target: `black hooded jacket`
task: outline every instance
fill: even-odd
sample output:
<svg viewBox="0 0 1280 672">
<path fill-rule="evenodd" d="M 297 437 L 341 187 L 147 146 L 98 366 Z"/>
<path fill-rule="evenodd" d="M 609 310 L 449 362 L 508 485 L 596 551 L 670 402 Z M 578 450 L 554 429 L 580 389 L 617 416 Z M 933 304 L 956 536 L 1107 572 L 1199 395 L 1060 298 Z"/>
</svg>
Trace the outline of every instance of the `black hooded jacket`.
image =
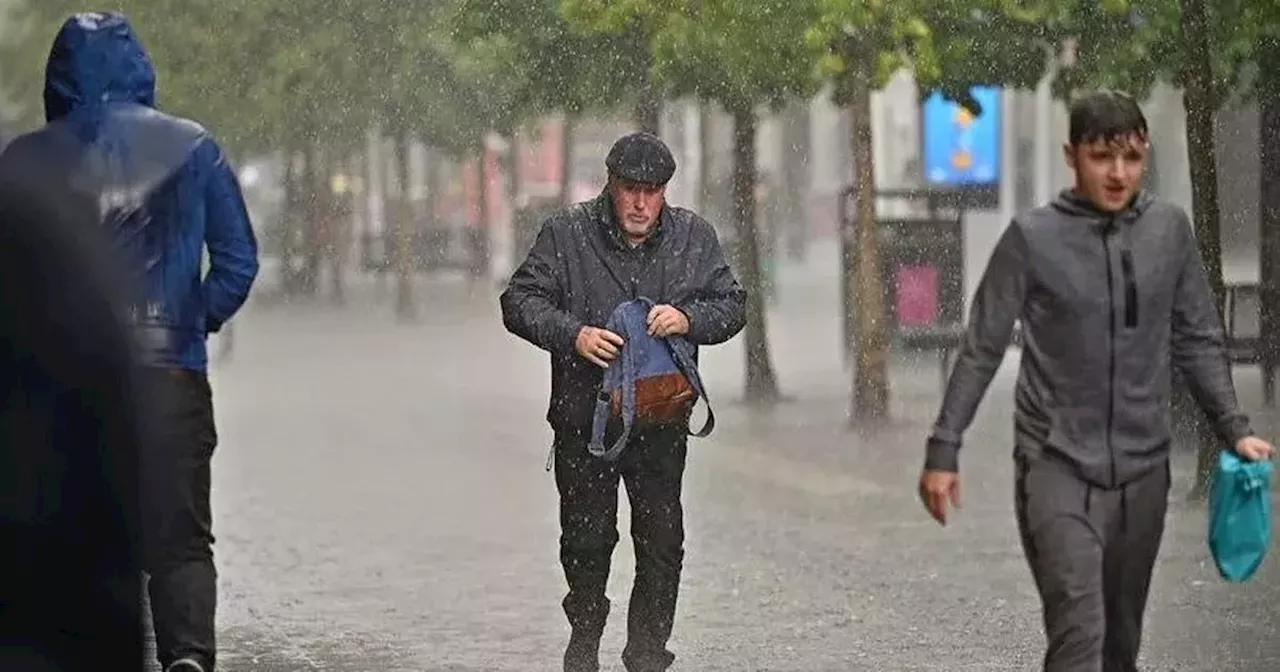
<svg viewBox="0 0 1280 672">
<path fill-rule="evenodd" d="M 691 325 L 686 338 L 695 345 L 719 344 L 733 337 L 745 326 L 745 292 L 732 273 L 711 224 L 688 209 L 664 205 L 652 236 L 634 248 L 625 238 L 614 217 L 609 196 L 605 194 L 555 214 L 544 223 L 525 261 L 517 268 L 500 300 L 504 324 L 511 333 L 551 353 L 552 383 L 547 420 L 556 431 L 585 432 L 591 428 L 594 401 L 603 380 L 603 370 L 576 353 L 574 343 L 583 326 L 604 327 L 615 307 L 626 301 L 644 295 L 659 304 L 671 304 L 686 314 Z"/>
</svg>

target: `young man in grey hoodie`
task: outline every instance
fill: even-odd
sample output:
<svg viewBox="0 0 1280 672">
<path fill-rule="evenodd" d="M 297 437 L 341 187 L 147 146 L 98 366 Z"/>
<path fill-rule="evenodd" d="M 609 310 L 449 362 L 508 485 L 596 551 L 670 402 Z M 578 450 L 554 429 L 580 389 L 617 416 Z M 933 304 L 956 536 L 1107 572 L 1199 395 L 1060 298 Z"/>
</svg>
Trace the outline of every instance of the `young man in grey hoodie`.
<svg viewBox="0 0 1280 672">
<path fill-rule="evenodd" d="M 1168 409 L 1171 363 L 1179 368 L 1224 443 L 1249 460 L 1270 459 L 1275 449 L 1254 435 L 1238 407 L 1224 347 L 1223 331 L 1187 214 L 1140 189 L 1149 149 L 1147 124 L 1136 102 L 1124 94 L 1098 91 L 1072 102 L 1065 159 L 1075 173 L 1075 187 L 1062 192 L 1053 203 L 1017 216 L 998 241 L 972 302 L 967 336 L 949 380 L 940 412 L 927 443 L 927 456 L 919 487 L 923 503 L 939 524 L 946 524 L 948 502 L 959 506 L 958 454 L 961 439 L 1005 354 L 1016 319 L 1021 321 L 1024 344 L 1015 394 L 1016 515 L 1023 547 L 1042 601 L 1047 646 L 1045 672 L 1135 672 L 1151 575 L 1162 537 L 1170 483 Z"/>
</svg>

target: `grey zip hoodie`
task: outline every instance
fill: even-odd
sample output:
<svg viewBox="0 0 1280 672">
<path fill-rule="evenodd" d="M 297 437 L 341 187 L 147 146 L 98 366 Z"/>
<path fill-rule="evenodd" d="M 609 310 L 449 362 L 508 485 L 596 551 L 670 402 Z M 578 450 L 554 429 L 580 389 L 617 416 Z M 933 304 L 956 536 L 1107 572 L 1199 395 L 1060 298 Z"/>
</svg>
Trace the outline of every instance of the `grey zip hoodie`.
<svg viewBox="0 0 1280 672">
<path fill-rule="evenodd" d="M 1196 401 L 1208 413 L 1226 446 L 1251 433 L 1247 418 L 1239 411 L 1225 351 L 1223 330 L 1203 268 L 1188 216 L 1179 208 L 1140 193 L 1128 209 L 1116 214 L 1102 212 L 1068 189 L 1051 204 L 1016 217 L 997 244 L 972 302 L 967 334 L 950 377 L 937 421 L 927 442 L 926 468 L 956 472 L 961 439 L 1005 354 L 1015 320 L 1021 320 L 1024 343 L 1015 394 L 1015 454 L 1056 462 L 1097 487 L 1118 488 L 1168 460 L 1170 438 L 1167 417 L 1172 363 L 1184 373 Z"/>
</svg>

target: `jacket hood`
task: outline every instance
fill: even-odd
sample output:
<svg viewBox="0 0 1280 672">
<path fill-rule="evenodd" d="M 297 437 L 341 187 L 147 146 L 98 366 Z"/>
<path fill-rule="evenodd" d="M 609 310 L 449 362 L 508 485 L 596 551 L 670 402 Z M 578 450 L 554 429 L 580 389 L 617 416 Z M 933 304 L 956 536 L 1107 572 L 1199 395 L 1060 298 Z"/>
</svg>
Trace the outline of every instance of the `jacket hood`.
<svg viewBox="0 0 1280 672">
<path fill-rule="evenodd" d="M 144 48 L 128 21 L 121 13 L 78 13 L 66 21 L 55 38 L 47 64 L 44 94 L 46 118 L 50 123 L 79 109 L 93 107 L 109 102 L 129 102 L 154 107 L 156 77 L 154 68 Z"/>
<path fill-rule="evenodd" d="M 1066 215 L 1085 218 L 1096 221 L 1108 221 L 1113 217 L 1118 217 L 1125 222 L 1132 222 L 1142 215 L 1155 200 L 1154 196 L 1145 189 L 1139 190 L 1130 204 L 1126 209 L 1118 213 L 1107 212 L 1098 208 L 1089 200 L 1077 193 L 1074 189 L 1069 188 L 1061 191 L 1057 197 L 1052 203 L 1053 208 Z"/>
</svg>

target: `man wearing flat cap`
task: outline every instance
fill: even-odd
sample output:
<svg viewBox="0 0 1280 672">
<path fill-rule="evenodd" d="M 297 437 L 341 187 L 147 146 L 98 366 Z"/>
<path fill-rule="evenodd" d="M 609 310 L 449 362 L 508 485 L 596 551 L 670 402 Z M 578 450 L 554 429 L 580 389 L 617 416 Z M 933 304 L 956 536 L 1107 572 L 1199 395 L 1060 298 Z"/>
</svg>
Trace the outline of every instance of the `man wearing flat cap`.
<svg viewBox="0 0 1280 672">
<path fill-rule="evenodd" d="M 526 259 L 515 271 L 500 301 L 505 326 L 510 332 L 551 354 L 552 382 L 547 420 L 554 431 L 552 458 L 560 501 L 560 555 L 569 590 L 562 604 L 571 628 L 563 669 L 567 672 L 594 672 L 599 669 L 599 644 L 610 606 L 606 591 L 612 553 L 617 542 L 618 482 L 624 481 L 632 510 L 631 528 L 636 558 L 635 580 L 628 607 L 627 642 L 621 657 L 628 672 L 654 672 L 668 669 L 675 656 L 666 648 L 672 629 L 683 559 L 682 478 L 686 459 L 687 425 L 656 427 L 631 432 L 620 458 L 611 462 L 588 451 L 595 407 L 605 371 L 625 347 L 622 337 L 603 328 L 618 305 L 642 296 L 655 302 L 646 319 L 650 336 L 679 337 L 696 346 L 724 343 L 745 325 L 745 292 L 730 270 L 711 224 L 693 212 L 665 203 L 665 189 L 676 168 L 672 153 L 658 137 L 638 132 L 618 139 L 605 160 L 609 181 L 598 197 L 554 214 L 543 225 Z"/>
</svg>

